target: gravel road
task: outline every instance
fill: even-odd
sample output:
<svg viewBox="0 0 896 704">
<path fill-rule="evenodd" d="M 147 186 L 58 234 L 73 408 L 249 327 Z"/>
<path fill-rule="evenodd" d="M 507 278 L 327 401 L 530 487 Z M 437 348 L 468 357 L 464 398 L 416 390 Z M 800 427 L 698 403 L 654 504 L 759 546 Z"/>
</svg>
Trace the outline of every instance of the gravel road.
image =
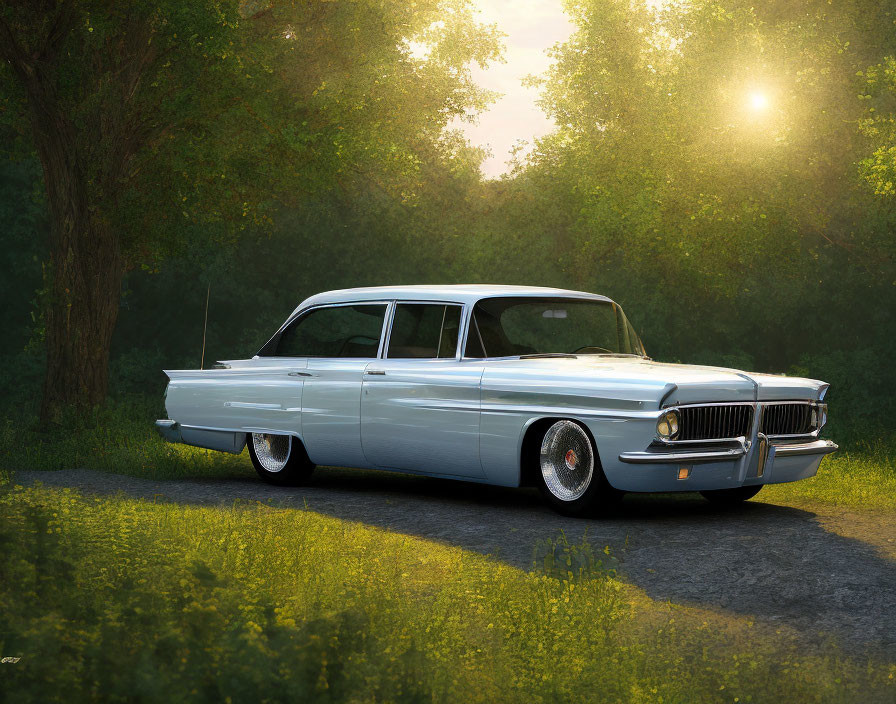
<svg viewBox="0 0 896 704">
<path fill-rule="evenodd" d="M 535 490 L 510 489 L 397 474 L 328 468 L 316 470 L 311 486 L 279 489 L 254 478 L 158 481 L 85 470 L 17 473 L 16 482 L 26 484 L 39 481 L 50 487 L 76 487 L 86 493 L 103 494 L 122 492 L 132 496 L 199 504 L 230 503 L 236 499 L 258 500 L 317 512 L 447 543 L 483 553 L 523 569 L 531 568 L 535 541 L 564 532 L 573 543 L 587 530 L 592 545 L 609 547 L 620 560 L 621 575 L 656 599 L 755 616 L 760 621 L 788 626 L 814 641 L 832 636 L 846 648 L 882 652 L 885 657 L 896 660 L 896 521 L 891 514 L 857 514 L 829 509 L 805 509 L 762 502 L 763 494 L 736 509 L 718 509 L 696 495 L 684 497 L 628 496 L 613 514 L 594 521 L 562 518 L 544 506 Z"/>
</svg>

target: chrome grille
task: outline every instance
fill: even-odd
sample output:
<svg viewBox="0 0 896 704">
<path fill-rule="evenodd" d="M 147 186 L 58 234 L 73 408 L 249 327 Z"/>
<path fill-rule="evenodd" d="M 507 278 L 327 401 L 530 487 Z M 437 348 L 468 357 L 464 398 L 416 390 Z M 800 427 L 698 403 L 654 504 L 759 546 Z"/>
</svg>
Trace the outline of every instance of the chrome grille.
<svg viewBox="0 0 896 704">
<path fill-rule="evenodd" d="M 762 414 L 760 431 L 768 436 L 787 435 L 807 435 L 817 429 L 818 417 L 816 404 L 809 402 L 799 402 L 795 403 L 773 403 L 765 404 Z"/>
<path fill-rule="evenodd" d="M 712 404 L 714 405 L 684 406 L 679 408 L 680 420 L 680 433 L 674 440 L 695 440 L 733 438 L 743 436 L 750 437 L 753 415 L 753 404 Z"/>
</svg>

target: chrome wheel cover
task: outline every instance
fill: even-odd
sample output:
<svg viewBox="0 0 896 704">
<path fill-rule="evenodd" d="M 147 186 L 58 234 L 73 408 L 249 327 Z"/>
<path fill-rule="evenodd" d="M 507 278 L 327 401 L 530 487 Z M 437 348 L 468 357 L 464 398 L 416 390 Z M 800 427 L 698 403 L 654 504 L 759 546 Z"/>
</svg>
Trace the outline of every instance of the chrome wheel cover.
<svg viewBox="0 0 896 704">
<path fill-rule="evenodd" d="M 259 434 L 253 432 L 252 437 L 253 449 L 258 461 L 265 470 L 272 473 L 280 472 L 286 465 L 289 459 L 291 450 L 291 437 L 287 435 Z"/>
<path fill-rule="evenodd" d="M 571 421 L 558 421 L 549 428 L 543 439 L 540 454 L 540 466 L 545 485 L 552 495 L 563 501 L 573 501 L 584 495 L 590 485 L 594 469 L 594 455 L 590 440 L 582 427 Z"/>
</svg>

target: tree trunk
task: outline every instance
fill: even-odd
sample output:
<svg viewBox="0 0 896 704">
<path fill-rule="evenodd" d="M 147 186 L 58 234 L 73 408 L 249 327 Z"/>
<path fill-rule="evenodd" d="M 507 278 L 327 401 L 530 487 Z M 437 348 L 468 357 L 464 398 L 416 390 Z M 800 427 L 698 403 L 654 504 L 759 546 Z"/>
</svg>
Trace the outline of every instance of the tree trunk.
<svg viewBox="0 0 896 704">
<path fill-rule="evenodd" d="M 51 244 L 51 298 L 45 314 L 47 355 L 45 381 L 41 409 L 41 423 L 57 422 L 67 409 L 82 412 L 103 402 L 107 394 L 111 339 L 117 320 L 123 268 L 117 240 L 105 227 L 83 212 L 72 212 L 72 203 L 59 203 L 59 207 L 69 209 L 60 215 L 53 206 L 53 236 Z"/>
<path fill-rule="evenodd" d="M 152 40 L 154 12 L 127 13 L 127 22 L 119 28 L 120 34 L 106 39 L 105 48 L 78 59 L 61 51 L 64 44 L 87 11 L 69 0 L 58 2 L 20 3 L 18 7 L 0 13 L 0 59 L 6 60 L 24 89 L 35 147 L 42 165 L 51 221 L 49 298 L 45 308 L 46 372 L 40 415 L 42 424 L 58 422 L 69 409 L 82 412 L 103 402 L 107 394 L 111 338 L 117 321 L 125 263 L 118 231 L 109 214 L 115 212 L 130 162 L 136 149 L 135 130 L 142 124 L 129 111 L 129 103 L 138 87 L 144 70 L 157 52 Z M 96 95 L 80 96 L 72 92 L 68 64 L 76 59 L 94 63 L 97 75 L 87 74 Z M 119 81 L 120 96 L 111 90 L 105 100 L 94 101 L 109 88 L 108 81 Z M 81 109 L 92 105 L 92 114 Z"/>
<path fill-rule="evenodd" d="M 87 180 L 77 147 L 77 135 L 65 116 L 59 114 L 48 95 L 33 90 L 30 96 L 36 146 L 42 164 L 51 219 L 50 252 L 50 298 L 45 312 L 47 364 L 40 416 L 43 424 L 58 422 L 67 410 L 82 412 L 101 403 L 105 399 L 108 388 L 109 357 L 112 334 L 116 325 L 124 266 L 118 237 L 90 195 L 96 184 Z"/>
</svg>

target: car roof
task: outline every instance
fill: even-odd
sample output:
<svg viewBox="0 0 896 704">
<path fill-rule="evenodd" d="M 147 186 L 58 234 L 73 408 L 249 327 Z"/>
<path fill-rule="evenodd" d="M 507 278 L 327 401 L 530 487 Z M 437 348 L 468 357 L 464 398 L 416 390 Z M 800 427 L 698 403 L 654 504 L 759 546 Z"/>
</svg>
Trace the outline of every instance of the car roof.
<svg viewBox="0 0 896 704">
<path fill-rule="evenodd" d="M 543 287 L 479 284 L 457 284 L 455 285 L 416 285 L 365 287 L 336 290 L 320 293 L 306 299 L 296 310 L 300 310 L 312 305 L 358 301 L 395 300 L 432 301 L 466 303 L 473 303 L 484 298 L 499 297 L 568 297 L 604 301 L 611 301 L 606 296 L 585 292 Z"/>
</svg>

